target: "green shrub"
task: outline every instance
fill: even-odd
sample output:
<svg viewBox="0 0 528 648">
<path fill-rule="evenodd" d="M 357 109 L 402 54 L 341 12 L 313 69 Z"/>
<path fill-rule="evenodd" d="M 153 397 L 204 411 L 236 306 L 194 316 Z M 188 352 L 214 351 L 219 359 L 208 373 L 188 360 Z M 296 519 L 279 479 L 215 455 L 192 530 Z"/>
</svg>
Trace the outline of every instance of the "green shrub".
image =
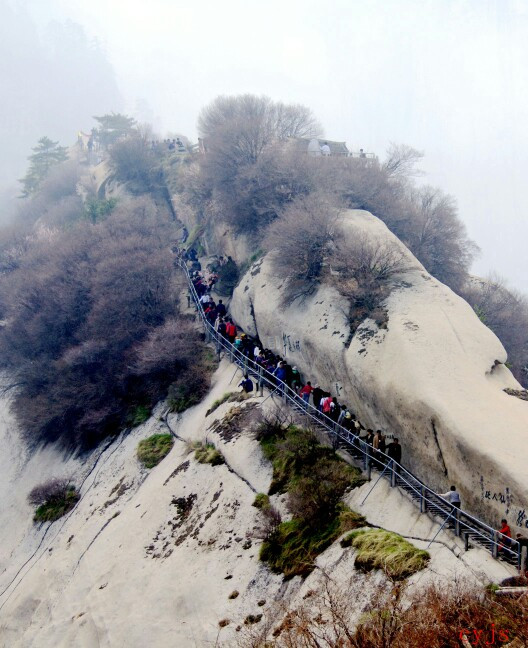
<svg viewBox="0 0 528 648">
<path fill-rule="evenodd" d="M 302 479 L 312 482 L 317 476 L 318 471 L 322 472 L 331 467 L 334 473 L 334 477 L 341 482 L 341 498 L 345 489 L 359 486 L 364 482 L 360 470 L 345 463 L 331 448 L 321 445 L 312 433 L 301 428 L 292 425 L 285 429 L 276 429 L 268 435 L 262 429 L 259 433 L 261 437 L 260 444 L 265 457 L 271 461 L 273 468 L 272 482 L 268 494 L 281 493 L 293 490 Z"/>
<path fill-rule="evenodd" d="M 366 525 L 365 518 L 349 510 L 340 500 L 346 491 L 363 483 L 360 471 L 346 464 L 331 448 L 321 445 L 313 434 L 296 426 L 282 427 L 273 423 L 267 429 L 265 422 L 258 433 L 263 454 L 272 462 L 273 474 L 269 494 L 288 492 L 288 507 L 293 516 L 292 520 L 278 523 L 265 538 L 260 554 L 260 559 L 267 562 L 273 571 L 284 574 L 286 578 L 298 575 L 305 576 L 312 571 L 315 558 L 345 531 Z M 264 501 L 260 493 L 256 498 L 254 505 Z"/>
<path fill-rule="evenodd" d="M 60 518 L 72 509 L 80 498 L 75 486 L 63 479 L 54 479 L 39 485 L 32 489 L 28 497 L 29 503 L 37 506 L 34 516 L 34 522 L 44 522 L 48 521 L 52 522 Z"/>
<path fill-rule="evenodd" d="M 151 409 L 144 405 L 138 405 L 129 412 L 127 419 L 127 423 L 132 427 L 136 427 L 148 420 L 151 414 Z"/>
<path fill-rule="evenodd" d="M 343 509 L 340 515 L 341 527 L 341 533 L 364 527 L 369 525 L 366 518 L 362 515 L 343 506 Z M 345 540 L 350 536 L 346 536 L 341 543 L 342 547 L 350 546 L 350 542 L 346 545 Z"/>
<path fill-rule="evenodd" d="M 269 508 L 270 504 L 270 500 L 268 495 L 263 493 L 258 493 L 255 498 L 253 505 L 255 507 L 262 510 L 262 509 Z"/>
<path fill-rule="evenodd" d="M 231 399 L 231 398 L 234 394 L 234 392 L 226 392 L 221 398 L 214 401 L 211 406 L 206 413 L 206 416 L 208 416 L 213 412 L 220 406 Z"/>
<path fill-rule="evenodd" d="M 210 464 L 214 466 L 219 465 L 225 463 L 223 455 L 217 450 L 213 444 L 209 443 L 205 444 L 200 443 L 196 444 L 195 456 L 196 460 L 200 463 L 205 463 Z"/>
<path fill-rule="evenodd" d="M 358 568 L 367 571 L 374 569 L 382 569 L 387 576 L 395 580 L 401 580 L 425 568 L 430 558 L 428 552 L 418 549 L 398 534 L 381 529 L 355 530 L 343 539 L 343 546 L 352 546 L 357 549 L 355 564 Z"/>
<path fill-rule="evenodd" d="M 340 526 L 339 519 L 335 518 L 331 523 L 322 528 L 315 528 L 298 519 L 294 519 L 280 524 L 275 535 L 262 543 L 260 551 L 260 559 L 268 563 L 271 570 L 276 573 L 283 573 L 286 579 L 299 575 L 306 578 L 313 570 L 316 557 L 330 545 L 340 535 Z"/>
<path fill-rule="evenodd" d="M 155 466 L 169 453 L 173 446 L 174 440 L 171 434 L 155 434 L 148 438 L 143 440 L 138 444 L 137 455 L 140 462 L 147 468 L 152 468 Z"/>
</svg>

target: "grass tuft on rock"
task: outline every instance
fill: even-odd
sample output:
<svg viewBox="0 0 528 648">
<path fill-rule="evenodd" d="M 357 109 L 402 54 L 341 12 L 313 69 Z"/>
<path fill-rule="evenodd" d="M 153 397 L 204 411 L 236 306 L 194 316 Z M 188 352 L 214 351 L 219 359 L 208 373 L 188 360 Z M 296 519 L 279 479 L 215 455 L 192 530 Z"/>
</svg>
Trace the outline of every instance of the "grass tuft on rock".
<svg viewBox="0 0 528 648">
<path fill-rule="evenodd" d="M 151 412 L 150 408 L 144 405 L 137 405 L 129 411 L 128 415 L 126 420 L 128 425 L 132 427 L 136 427 L 140 425 L 149 419 Z"/>
<path fill-rule="evenodd" d="M 233 397 L 234 393 L 235 392 L 226 392 L 221 398 L 214 401 L 211 406 L 207 411 L 205 416 L 207 417 L 223 404 L 228 401 Z"/>
<path fill-rule="evenodd" d="M 425 568 L 430 558 L 429 552 L 417 548 L 398 534 L 381 529 L 360 529 L 352 532 L 343 539 L 342 546 L 353 546 L 357 551 L 355 562 L 356 567 L 365 571 L 380 569 L 384 571 L 388 577 L 394 580 L 402 580 Z"/>
<path fill-rule="evenodd" d="M 269 508 L 270 506 L 270 500 L 268 495 L 264 493 L 258 493 L 255 497 L 255 499 L 252 505 L 255 507 L 260 510 Z"/>
<path fill-rule="evenodd" d="M 148 469 L 155 467 L 169 453 L 173 446 L 174 440 L 171 434 L 155 434 L 148 438 L 143 440 L 138 444 L 137 453 L 138 460 Z"/>
<path fill-rule="evenodd" d="M 34 522 L 52 522 L 62 517 L 72 509 L 80 498 L 75 486 L 63 479 L 54 479 L 35 487 L 30 493 L 28 497 L 28 501 L 37 507 L 34 516 Z"/>
<path fill-rule="evenodd" d="M 216 449 L 214 445 L 210 443 L 203 444 L 199 442 L 194 446 L 196 447 L 195 454 L 195 459 L 200 463 L 212 464 L 210 465 L 216 466 L 225 463 L 224 458 L 220 451 Z"/>
</svg>

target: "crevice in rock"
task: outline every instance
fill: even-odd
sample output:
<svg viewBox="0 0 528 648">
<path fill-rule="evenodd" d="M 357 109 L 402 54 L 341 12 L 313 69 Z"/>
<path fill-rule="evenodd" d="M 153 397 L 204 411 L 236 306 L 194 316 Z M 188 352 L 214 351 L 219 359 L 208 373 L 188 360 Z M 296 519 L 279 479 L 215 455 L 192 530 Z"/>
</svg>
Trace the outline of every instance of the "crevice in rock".
<svg viewBox="0 0 528 648">
<path fill-rule="evenodd" d="M 97 533 L 90 542 L 86 548 L 82 553 L 79 558 L 73 570 L 72 575 L 76 571 L 82 559 L 87 552 L 104 530 L 110 523 L 119 513 L 117 511 L 112 517 L 108 519 Z"/>
<path fill-rule="evenodd" d="M 251 298 L 249 298 L 250 308 L 250 314 L 252 318 L 254 324 L 256 336 L 256 339 L 260 340 L 260 336 L 259 336 L 257 324 L 255 314 L 254 306 L 253 302 Z"/>
<path fill-rule="evenodd" d="M 433 432 L 433 437 L 437 447 L 438 451 L 439 458 L 442 463 L 444 475 L 448 478 L 448 471 L 438 439 L 438 436 L 435 424 L 434 419 L 431 419 L 432 430 Z"/>
<path fill-rule="evenodd" d="M 252 491 L 252 492 L 256 493 L 258 492 L 247 479 L 242 476 L 235 470 L 226 462 L 225 463 L 225 465 L 229 471 L 237 477 L 247 485 Z M 224 459 L 225 460 L 225 456 Z"/>
</svg>

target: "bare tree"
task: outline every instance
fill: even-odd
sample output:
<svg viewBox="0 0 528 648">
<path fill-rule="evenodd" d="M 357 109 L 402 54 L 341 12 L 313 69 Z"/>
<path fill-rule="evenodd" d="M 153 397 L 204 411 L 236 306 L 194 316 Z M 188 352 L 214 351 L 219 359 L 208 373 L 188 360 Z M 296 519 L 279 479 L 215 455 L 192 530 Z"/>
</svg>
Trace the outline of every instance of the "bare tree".
<svg viewBox="0 0 528 648">
<path fill-rule="evenodd" d="M 453 198 L 435 187 L 426 186 L 411 192 L 412 218 L 412 226 L 408 241 L 410 249 L 432 275 L 458 292 L 466 280 L 469 268 L 478 248 L 467 236 L 465 227 L 458 217 L 455 204 Z"/>
<path fill-rule="evenodd" d="M 461 294 L 473 308 L 481 321 L 493 331 L 502 342 L 508 354 L 508 361 L 515 376 L 524 386 L 528 386 L 528 376 L 527 372 L 528 362 L 528 300 L 524 295 L 508 286 L 505 279 L 495 274 L 483 280 L 475 278 L 471 278 L 462 289 Z"/>
<path fill-rule="evenodd" d="M 424 153 L 404 144 L 399 144 L 391 143 L 387 153 L 387 158 L 383 164 L 382 167 L 389 177 L 408 178 L 414 176 L 422 175 L 422 172 L 416 169 L 416 164 L 423 158 Z"/>
<path fill-rule="evenodd" d="M 283 210 L 281 216 L 270 226 L 264 243 L 266 248 L 273 251 L 273 262 L 278 274 L 288 281 L 288 298 L 309 294 L 320 280 L 331 251 L 335 225 L 339 211 L 328 197 L 320 194 L 312 194 L 295 200 Z"/>
</svg>

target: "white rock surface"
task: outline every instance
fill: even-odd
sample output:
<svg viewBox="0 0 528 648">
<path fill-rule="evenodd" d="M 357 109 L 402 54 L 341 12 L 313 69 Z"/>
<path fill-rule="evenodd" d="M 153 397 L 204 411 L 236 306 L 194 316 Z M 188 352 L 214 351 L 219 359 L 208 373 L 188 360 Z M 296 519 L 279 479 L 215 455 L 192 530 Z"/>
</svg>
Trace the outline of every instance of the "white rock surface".
<svg viewBox="0 0 528 648">
<path fill-rule="evenodd" d="M 233 367 L 224 361 L 215 375 L 212 389 L 204 402 L 180 416 L 170 414 L 166 422 L 178 437 L 170 454 L 152 471 L 142 469 L 136 459 L 137 443 L 154 432 L 167 430 L 161 404 L 147 423 L 113 442 L 107 448 L 84 459 L 65 458 L 49 447 L 32 455 L 24 452 L 9 414 L 3 409 L 0 430 L 2 503 L 0 507 L 0 647 L 5 648 L 117 648 L 155 648 L 217 645 L 234 646 L 239 635 L 236 630 L 248 614 L 273 612 L 276 600 L 292 606 L 301 604 L 307 591 L 321 587 L 322 572 L 319 568 L 303 582 L 297 577 L 285 584 L 258 560 L 259 541 L 254 539 L 249 547 L 246 535 L 258 522 L 258 512 L 252 505 L 256 491 L 267 491 L 272 471 L 247 429 L 230 441 L 209 429 L 214 420 L 220 420 L 233 405 L 227 402 L 206 418 L 210 404 L 239 383 Z M 417 515 L 412 503 L 381 483 L 362 507 L 366 486 L 349 495 L 349 503 L 365 512 L 374 522 L 427 540 L 435 534 L 439 526 Z M 24 499 L 34 484 L 59 475 L 73 475 L 81 487 L 81 501 L 69 515 L 51 525 L 35 526 L 31 521 L 32 511 Z M 455 542 L 447 533 L 437 538 L 447 544 L 434 543 L 431 549 L 433 569 L 422 572 L 420 577 L 451 578 L 455 574 L 484 582 L 505 577 L 509 571 L 475 553 L 478 572 L 467 556 L 458 559 L 451 549 Z M 318 564 L 340 585 L 358 594 L 356 612 L 358 618 L 369 595 L 384 580 L 379 572 L 366 576 L 353 569 L 353 549 L 342 550 L 337 542 L 319 557 Z M 186 441 L 207 439 L 219 446 L 230 467 L 197 464 Z M 189 517 L 179 522 L 174 499 L 191 497 L 193 504 Z M 218 621 L 229 618 L 232 622 L 220 631 Z M 234 600 L 227 598 L 234 589 L 241 594 Z M 245 408 L 260 398 L 242 404 Z"/>
<path fill-rule="evenodd" d="M 364 211 L 352 210 L 342 213 L 341 224 L 349 240 L 359 232 L 399 247 L 408 258 L 408 269 L 398 277 L 393 290 L 386 303 L 389 318 L 387 330 L 378 328 L 373 320 L 367 320 L 357 329 L 347 349 L 349 303 L 330 285 L 323 285 L 309 299 L 286 306 L 281 303 L 283 280 L 275 275 L 272 265 L 272 253 L 252 266 L 235 291 L 231 305 L 235 320 L 247 331 L 259 335 L 264 346 L 279 352 L 302 371 L 306 379 L 318 382 L 354 409 L 365 426 L 398 436 L 403 446 L 403 463 L 432 487 L 444 493 L 454 483 L 461 493 L 464 508 L 482 517 L 498 529 L 501 517 L 506 517 L 512 527 L 526 528 L 528 524 L 528 485 L 525 478 L 528 455 L 528 403 L 506 394 L 503 389 L 507 387 L 520 388 L 506 366 L 506 352 L 494 334 L 482 324 L 469 305 L 429 274 L 379 219 Z"/>
</svg>

